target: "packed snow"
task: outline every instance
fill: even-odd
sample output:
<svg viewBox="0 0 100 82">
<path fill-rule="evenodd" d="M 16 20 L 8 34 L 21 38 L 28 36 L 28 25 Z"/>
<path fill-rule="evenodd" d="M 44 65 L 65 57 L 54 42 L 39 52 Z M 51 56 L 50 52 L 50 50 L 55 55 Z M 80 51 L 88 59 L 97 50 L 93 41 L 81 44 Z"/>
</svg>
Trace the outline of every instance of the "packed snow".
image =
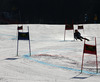
<svg viewBox="0 0 100 82">
<path fill-rule="evenodd" d="M 23 24 L 23 30 L 19 30 L 22 32 L 27 32 L 27 27 L 29 27 L 30 38 L 31 48 L 31 55 L 30 57 L 29 50 L 29 41 L 27 40 L 19 40 L 19 48 L 18 57 L 17 54 L 17 36 L 18 32 L 17 27 L 20 26 L 21 26 L 21 24 L 19 25 L 0 25 L 0 82 L 87 82 L 97 82 L 99 81 L 100 71 L 99 69 L 97 74 L 96 71 L 96 62 L 95 64 L 96 59 L 95 55 L 89 54 L 85 54 L 84 63 L 83 73 L 81 73 L 81 69 L 82 57 L 83 53 L 84 41 L 76 40 L 74 40 L 73 33 L 75 31 L 71 30 L 66 30 L 66 34 L 65 41 L 64 40 L 64 35 L 65 25 L 57 25 L 37 24 Z M 100 24 L 83 24 L 84 29 L 80 29 L 79 32 L 81 32 L 82 36 L 87 38 L 91 40 L 90 41 L 86 41 L 87 44 L 91 44 L 94 45 L 95 43 L 95 36 L 96 38 L 97 49 L 98 63 L 98 69 L 100 65 Z M 78 25 L 74 25 L 74 29 L 77 29 Z"/>
</svg>

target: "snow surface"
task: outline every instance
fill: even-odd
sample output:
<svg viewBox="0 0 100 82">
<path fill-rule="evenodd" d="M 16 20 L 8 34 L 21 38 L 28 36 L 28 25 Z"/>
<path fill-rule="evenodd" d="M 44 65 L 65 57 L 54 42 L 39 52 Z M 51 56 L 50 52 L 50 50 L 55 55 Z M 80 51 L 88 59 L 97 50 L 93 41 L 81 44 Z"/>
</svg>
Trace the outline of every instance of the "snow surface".
<svg viewBox="0 0 100 82">
<path fill-rule="evenodd" d="M 81 72 L 81 64 L 82 60 L 83 48 L 84 41 L 78 41 L 80 40 L 74 41 L 73 35 L 73 31 L 72 30 L 66 31 L 66 39 L 64 42 L 64 33 L 65 25 L 52 25 L 34 24 L 26 24 L 22 26 L 24 27 L 23 31 L 27 31 L 27 26 L 29 26 L 30 35 L 31 49 L 32 54 L 30 58 L 29 53 L 29 46 L 28 41 L 19 41 L 19 53 L 17 57 L 17 26 L 19 25 L 0 25 L 0 82 L 87 82 L 97 82 L 99 81 L 100 71 L 100 69 L 98 74 L 96 74 L 96 68 L 95 59 L 95 55 L 85 54 L 84 64 L 83 73 L 79 73 Z M 78 30 L 83 34 L 81 35 L 90 39 L 91 40 L 86 43 L 90 44 L 94 44 L 94 37 L 96 37 L 97 43 L 98 67 L 99 65 L 100 67 L 100 24 L 86 24 L 82 26 L 84 26 L 84 30 Z M 79 25 L 74 25 L 74 29 L 77 29 L 77 26 Z"/>
</svg>

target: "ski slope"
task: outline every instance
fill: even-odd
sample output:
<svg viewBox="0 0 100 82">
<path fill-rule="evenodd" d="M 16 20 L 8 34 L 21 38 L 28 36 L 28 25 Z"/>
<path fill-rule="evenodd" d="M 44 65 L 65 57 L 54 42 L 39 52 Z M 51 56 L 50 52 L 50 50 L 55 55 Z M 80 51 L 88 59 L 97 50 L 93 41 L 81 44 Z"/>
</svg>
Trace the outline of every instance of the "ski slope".
<svg viewBox="0 0 100 82">
<path fill-rule="evenodd" d="M 23 32 L 26 32 L 27 30 L 27 26 L 29 26 L 30 37 L 31 47 L 31 51 L 32 55 L 30 57 L 29 54 L 29 46 L 28 41 L 19 41 L 19 53 L 17 57 L 17 25 L 0 25 L 0 82 L 81 82 L 79 81 L 83 82 L 87 81 L 88 82 L 92 82 L 96 81 L 97 82 L 99 81 L 100 71 L 100 69 L 98 74 L 96 74 L 95 55 L 86 54 L 85 56 L 84 63 L 83 73 L 81 74 L 80 75 L 82 58 L 83 51 L 84 41 L 78 41 L 80 40 L 74 41 L 73 35 L 73 31 L 72 30 L 68 31 L 66 31 L 66 39 L 64 42 L 64 33 L 65 25 L 55 25 L 35 24 L 24 24 L 23 27 L 24 27 Z M 84 31 L 82 30 L 78 30 L 83 34 L 81 35 L 90 39 L 90 41 L 86 43 L 90 44 L 94 44 L 94 37 L 96 37 L 97 43 L 98 67 L 99 66 L 100 68 L 100 24 L 85 24 L 84 27 Z M 79 25 L 74 25 L 74 29 L 77 29 L 77 26 Z"/>
</svg>

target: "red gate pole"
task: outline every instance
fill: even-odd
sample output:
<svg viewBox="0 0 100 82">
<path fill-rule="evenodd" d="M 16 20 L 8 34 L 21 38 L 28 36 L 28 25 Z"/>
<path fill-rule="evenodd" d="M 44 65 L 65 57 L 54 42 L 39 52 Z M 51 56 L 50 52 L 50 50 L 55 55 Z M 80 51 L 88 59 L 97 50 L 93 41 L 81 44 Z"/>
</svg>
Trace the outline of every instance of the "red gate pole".
<svg viewBox="0 0 100 82">
<path fill-rule="evenodd" d="M 83 34 L 84 32 L 84 26 L 82 24 L 83 28 Z"/>
<path fill-rule="evenodd" d="M 73 37 L 74 35 L 74 26 L 73 28 Z M 75 42 L 75 37 L 74 40 Z"/>
<path fill-rule="evenodd" d="M 95 36 L 95 40 L 96 52 L 96 73 L 98 73 L 98 65 L 97 54 L 97 49 L 96 42 L 96 38 Z"/>
<path fill-rule="evenodd" d="M 98 66 L 97 55 L 96 56 L 96 73 L 98 73 Z"/>
<path fill-rule="evenodd" d="M 64 42 L 65 40 L 66 32 L 66 28 L 64 31 Z"/>
</svg>

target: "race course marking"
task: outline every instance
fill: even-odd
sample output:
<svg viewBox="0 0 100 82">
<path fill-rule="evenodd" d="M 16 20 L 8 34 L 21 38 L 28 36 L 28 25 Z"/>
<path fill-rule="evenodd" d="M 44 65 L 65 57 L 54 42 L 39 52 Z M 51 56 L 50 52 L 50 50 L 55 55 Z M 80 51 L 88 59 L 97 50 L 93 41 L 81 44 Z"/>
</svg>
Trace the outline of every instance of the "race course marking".
<svg viewBox="0 0 100 82">
<path fill-rule="evenodd" d="M 61 68 L 73 71 L 81 72 L 82 71 L 77 69 L 66 67 L 60 66 L 52 64 L 47 63 L 42 61 L 37 60 L 29 56 L 29 54 L 25 54 L 27 55 L 22 56 L 27 59 L 32 60 L 41 64 L 43 64 L 49 66 L 60 68 Z M 89 74 L 100 75 L 100 73 L 97 73 L 86 71 L 83 70 L 83 73 Z"/>
</svg>

